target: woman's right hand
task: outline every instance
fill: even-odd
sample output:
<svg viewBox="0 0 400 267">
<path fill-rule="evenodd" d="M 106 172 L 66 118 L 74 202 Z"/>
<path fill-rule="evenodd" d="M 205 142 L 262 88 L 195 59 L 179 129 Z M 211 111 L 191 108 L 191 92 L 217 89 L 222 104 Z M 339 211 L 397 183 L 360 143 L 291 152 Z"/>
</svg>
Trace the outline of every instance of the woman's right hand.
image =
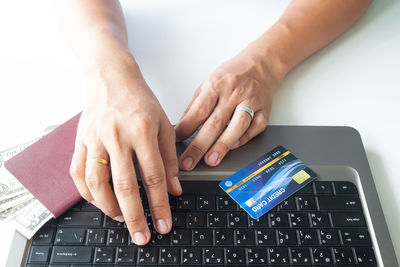
<svg viewBox="0 0 400 267">
<path fill-rule="evenodd" d="M 182 191 L 178 178 L 178 164 L 176 155 L 174 130 L 158 101 L 144 80 L 136 63 L 133 59 L 123 66 L 122 71 L 115 70 L 109 65 L 106 70 L 98 71 L 93 71 L 88 74 L 89 101 L 81 116 L 77 133 L 75 149 L 71 165 L 71 174 L 82 197 L 99 208 L 108 216 L 120 222 L 125 221 L 133 241 L 138 245 L 143 245 L 149 242 L 151 235 L 145 218 L 134 167 L 134 160 L 137 162 L 149 203 L 155 229 L 160 233 L 165 234 L 171 230 L 172 222 L 168 196 L 168 192 L 174 195 L 180 195 Z M 86 164 L 86 160 L 100 158 L 109 161 L 109 166 L 95 162 Z M 112 176 L 113 189 L 109 182 Z"/>
</svg>

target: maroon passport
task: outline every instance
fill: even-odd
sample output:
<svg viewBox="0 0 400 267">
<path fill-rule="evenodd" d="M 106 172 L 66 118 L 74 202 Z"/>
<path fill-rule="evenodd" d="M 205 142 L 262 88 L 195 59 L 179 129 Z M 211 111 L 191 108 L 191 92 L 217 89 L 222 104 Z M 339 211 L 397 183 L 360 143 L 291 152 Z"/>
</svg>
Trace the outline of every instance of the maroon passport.
<svg viewBox="0 0 400 267">
<path fill-rule="evenodd" d="M 5 163 L 5 167 L 56 217 L 62 214 L 79 201 L 81 197 L 70 175 L 69 170 L 74 148 L 77 126 L 80 118 L 80 114 L 78 114 L 18 154 Z"/>
</svg>

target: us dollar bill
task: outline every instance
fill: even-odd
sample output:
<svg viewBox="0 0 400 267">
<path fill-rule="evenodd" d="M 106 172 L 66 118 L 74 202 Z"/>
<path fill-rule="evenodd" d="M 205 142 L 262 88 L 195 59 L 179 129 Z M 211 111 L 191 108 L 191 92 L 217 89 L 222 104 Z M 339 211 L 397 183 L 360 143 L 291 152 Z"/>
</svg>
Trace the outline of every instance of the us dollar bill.
<svg viewBox="0 0 400 267">
<path fill-rule="evenodd" d="M 27 189 L 10 173 L 4 168 L 0 168 L 0 201 L 19 195 L 25 192 L 27 192 Z"/>
<path fill-rule="evenodd" d="M 10 222 L 15 228 L 19 232 L 23 235 L 28 239 L 31 239 L 34 234 L 48 221 L 53 218 L 53 214 L 49 211 L 37 200 L 29 209 L 13 218 Z"/>
<path fill-rule="evenodd" d="M 33 208 L 34 203 L 39 200 L 35 199 L 37 198 L 33 198 L 31 199 L 26 201 L 15 206 L 9 208 L 1 212 L 0 213 L 0 221 L 9 221 L 15 217 L 16 216 L 28 210 L 32 206 Z"/>
<path fill-rule="evenodd" d="M 35 197 L 28 191 L 27 191 L 23 193 L 10 198 L 5 199 L 1 201 L 0 202 L 0 212 L 2 212 L 6 210 L 11 207 L 18 205 Z"/>
</svg>

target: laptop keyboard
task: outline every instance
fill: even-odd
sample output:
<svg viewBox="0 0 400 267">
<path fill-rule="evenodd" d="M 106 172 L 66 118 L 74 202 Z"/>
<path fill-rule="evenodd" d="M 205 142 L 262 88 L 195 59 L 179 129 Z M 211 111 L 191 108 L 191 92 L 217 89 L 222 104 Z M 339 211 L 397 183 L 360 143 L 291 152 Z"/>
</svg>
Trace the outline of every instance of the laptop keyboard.
<svg viewBox="0 0 400 267">
<path fill-rule="evenodd" d="M 152 239 L 148 245 L 141 247 L 136 246 L 131 240 L 125 225 L 106 216 L 97 208 L 86 202 L 81 202 L 56 220 L 49 221 L 33 238 L 29 253 L 27 266 L 33 267 L 42 266 L 146 266 L 250 266 L 254 265 L 271 266 L 343 266 L 376 266 L 376 261 L 364 215 L 356 186 L 348 181 L 336 182 L 318 181 L 311 183 L 286 200 L 259 219 L 253 219 L 219 188 L 217 181 L 181 181 L 185 195 L 169 198 L 173 219 L 173 229 L 168 235 L 157 234 L 152 226 L 149 207 L 142 188 L 141 193 L 146 216 L 152 233 Z"/>
</svg>

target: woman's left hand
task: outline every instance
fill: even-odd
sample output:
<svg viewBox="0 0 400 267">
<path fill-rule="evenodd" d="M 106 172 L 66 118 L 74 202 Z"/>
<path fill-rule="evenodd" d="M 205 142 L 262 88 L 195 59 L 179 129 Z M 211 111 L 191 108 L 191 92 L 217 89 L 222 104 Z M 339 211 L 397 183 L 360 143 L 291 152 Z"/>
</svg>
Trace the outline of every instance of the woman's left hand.
<svg viewBox="0 0 400 267">
<path fill-rule="evenodd" d="M 216 69 L 198 88 L 191 102 L 175 128 L 177 140 L 182 141 L 189 137 L 201 126 L 201 128 L 189 146 L 180 157 L 179 162 L 181 170 L 192 170 L 204 155 L 205 163 L 211 166 L 217 166 L 229 151 L 241 146 L 263 131 L 267 125 L 267 121 L 271 108 L 272 100 L 275 88 L 284 75 L 276 74 L 273 70 L 280 68 L 268 62 L 268 57 L 258 49 L 253 47 L 248 47 L 239 54 Z M 254 117 L 244 110 L 235 110 L 239 106 L 247 107 L 254 111 Z"/>
</svg>

